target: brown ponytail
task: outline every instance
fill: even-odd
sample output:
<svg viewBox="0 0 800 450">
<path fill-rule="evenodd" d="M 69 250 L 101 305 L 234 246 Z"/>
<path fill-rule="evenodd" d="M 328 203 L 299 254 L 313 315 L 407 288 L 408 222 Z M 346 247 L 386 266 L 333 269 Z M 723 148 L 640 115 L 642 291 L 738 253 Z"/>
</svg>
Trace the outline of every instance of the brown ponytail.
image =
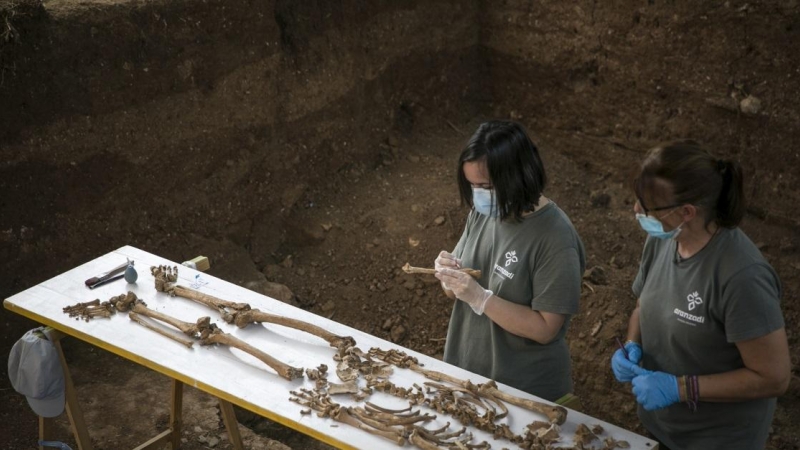
<svg viewBox="0 0 800 450">
<path fill-rule="evenodd" d="M 722 227 L 733 228 L 738 226 L 745 214 L 745 202 L 743 184 L 742 168 L 737 162 L 715 158 L 695 141 L 677 141 L 651 149 L 641 166 L 641 171 L 635 182 L 637 198 L 644 198 L 644 190 L 653 189 L 658 179 L 668 182 L 671 187 L 674 203 L 683 204 L 691 204 L 698 208 L 704 216 L 706 226 L 713 222 Z"/>
<path fill-rule="evenodd" d="M 718 200 L 716 209 L 717 225 L 728 228 L 734 228 L 740 223 L 745 213 L 746 207 L 743 188 L 743 178 L 741 165 L 736 161 L 718 160 L 717 168 L 723 179 L 722 188 Z"/>
</svg>

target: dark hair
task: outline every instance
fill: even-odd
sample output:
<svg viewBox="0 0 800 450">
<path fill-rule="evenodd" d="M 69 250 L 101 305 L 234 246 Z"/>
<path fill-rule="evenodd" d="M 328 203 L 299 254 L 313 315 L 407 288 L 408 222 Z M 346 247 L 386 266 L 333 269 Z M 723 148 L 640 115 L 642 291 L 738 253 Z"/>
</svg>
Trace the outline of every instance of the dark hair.
<svg viewBox="0 0 800 450">
<path fill-rule="evenodd" d="M 462 204 L 473 207 L 472 186 L 465 176 L 463 170 L 464 163 L 485 160 L 488 173 L 494 189 L 497 204 L 491 207 L 498 208 L 501 221 L 511 217 L 518 221 L 522 219 L 522 214 L 537 205 L 547 181 L 544 167 L 537 148 L 520 124 L 508 121 L 490 121 L 480 125 L 463 150 L 458 161 L 457 178 Z"/>
<path fill-rule="evenodd" d="M 674 204 L 691 204 L 701 209 L 704 215 L 706 228 L 712 221 L 721 227 L 734 228 L 739 225 L 745 213 L 745 201 L 743 187 L 743 179 L 741 166 L 737 162 L 715 158 L 695 141 L 683 140 L 653 148 L 642 163 L 640 173 L 634 182 L 634 190 L 639 200 L 643 199 L 645 192 L 652 194 L 658 189 L 655 184 L 657 179 L 667 182 L 671 188 L 670 194 Z"/>
</svg>

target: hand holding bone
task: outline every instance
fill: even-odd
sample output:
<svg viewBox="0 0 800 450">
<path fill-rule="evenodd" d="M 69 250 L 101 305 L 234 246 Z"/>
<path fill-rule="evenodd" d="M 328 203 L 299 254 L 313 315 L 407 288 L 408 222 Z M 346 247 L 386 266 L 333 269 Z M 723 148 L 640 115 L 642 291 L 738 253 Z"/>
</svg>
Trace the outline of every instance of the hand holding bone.
<svg viewBox="0 0 800 450">
<path fill-rule="evenodd" d="M 485 289 L 475 280 L 470 276 L 463 272 L 449 268 L 443 268 L 437 270 L 436 276 L 448 289 L 453 291 L 457 298 L 462 301 L 467 302 L 476 314 L 482 315 L 489 300 L 493 294 L 492 290 Z"/>
<path fill-rule="evenodd" d="M 457 270 L 461 268 L 461 260 L 457 258 L 449 252 L 442 250 L 435 260 L 434 265 L 436 272 L 439 272 L 441 269 L 445 268 Z M 446 283 L 442 282 L 442 287 L 447 290 L 452 290 Z"/>
</svg>

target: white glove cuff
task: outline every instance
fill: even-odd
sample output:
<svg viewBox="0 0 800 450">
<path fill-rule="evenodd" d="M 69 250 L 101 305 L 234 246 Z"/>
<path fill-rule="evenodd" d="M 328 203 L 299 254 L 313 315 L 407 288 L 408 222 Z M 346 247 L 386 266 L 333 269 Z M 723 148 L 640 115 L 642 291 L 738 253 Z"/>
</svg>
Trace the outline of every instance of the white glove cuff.
<svg viewBox="0 0 800 450">
<path fill-rule="evenodd" d="M 478 315 L 483 315 L 484 311 L 489 299 L 493 295 L 493 291 L 486 289 L 485 288 L 483 297 L 476 305 L 470 304 L 470 306 L 474 312 Z"/>
</svg>

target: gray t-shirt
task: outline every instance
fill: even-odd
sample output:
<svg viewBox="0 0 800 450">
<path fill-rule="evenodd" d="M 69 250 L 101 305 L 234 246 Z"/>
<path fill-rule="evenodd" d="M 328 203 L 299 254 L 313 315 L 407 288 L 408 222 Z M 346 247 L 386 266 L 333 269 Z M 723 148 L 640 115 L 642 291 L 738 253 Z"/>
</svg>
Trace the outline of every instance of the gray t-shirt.
<svg viewBox="0 0 800 450">
<path fill-rule="evenodd" d="M 501 298 L 540 311 L 570 315 L 577 313 L 585 260 L 583 244 L 568 217 L 552 202 L 517 223 L 489 218 L 473 210 L 453 254 L 462 259 L 463 267 L 479 269 L 483 272 L 478 282 Z M 564 339 L 569 321 L 569 316 L 555 338 L 547 345 L 507 332 L 484 315 L 477 316 L 466 303 L 456 300 L 449 324 L 444 356 L 445 361 L 548 400 L 553 401 L 572 391 L 571 370 L 569 349 Z"/>
<path fill-rule="evenodd" d="M 777 275 L 748 237 L 739 229 L 721 228 L 707 246 L 690 258 L 683 260 L 677 257 L 676 241 L 650 238 L 645 243 L 639 272 L 633 284 L 633 291 L 640 301 L 640 324 L 643 352 L 642 364 L 644 368 L 678 375 L 701 375 L 721 373 L 744 367 L 736 342 L 762 337 L 783 327 L 784 323 L 779 303 L 781 290 Z M 648 430 L 672 450 L 761 449 L 766 441 L 776 403 L 775 397 L 741 402 L 701 402 L 696 412 L 691 412 L 686 404 L 679 403 L 659 410 L 647 411 L 639 406 L 639 417 Z"/>
</svg>

